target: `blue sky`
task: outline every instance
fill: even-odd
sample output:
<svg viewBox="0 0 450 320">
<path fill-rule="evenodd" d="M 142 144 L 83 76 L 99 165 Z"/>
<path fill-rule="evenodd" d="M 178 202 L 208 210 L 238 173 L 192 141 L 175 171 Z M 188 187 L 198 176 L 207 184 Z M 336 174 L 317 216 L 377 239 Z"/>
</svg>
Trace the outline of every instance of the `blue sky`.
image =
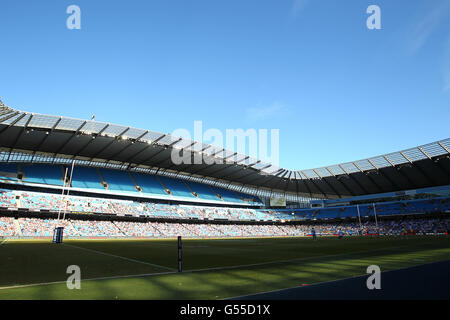
<svg viewBox="0 0 450 320">
<path fill-rule="evenodd" d="M 178 128 L 193 130 L 194 120 L 202 120 L 205 128 L 280 129 L 280 166 L 292 169 L 306 169 L 364 158 L 403 149 L 449 137 L 450 99 L 450 1 L 314 0 L 277 1 L 245 0 L 162 0 L 144 1 L 64 0 L 42 1 L 2 0 L 0 4 L 0 95 L 5 103 L 20 110 L 84 118 L 96 114 L 96 120 L 121 124 L 168 133 Z M 81 30 L 67 30 L 66 25 L 66 7 L 76 3 L 81 9 Z M 366 8 L 373 3 L 381 8 L 381 30 L 368 30 L 366 26 Z"/>
</svg>

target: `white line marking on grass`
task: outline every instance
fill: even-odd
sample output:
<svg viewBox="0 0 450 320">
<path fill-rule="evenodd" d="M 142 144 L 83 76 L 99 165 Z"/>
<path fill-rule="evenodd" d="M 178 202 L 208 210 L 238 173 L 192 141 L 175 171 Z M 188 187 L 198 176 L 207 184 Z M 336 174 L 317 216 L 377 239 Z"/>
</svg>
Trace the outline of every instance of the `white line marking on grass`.
<svg viewBox="0 0 450 320">
<path fill-rule="evenodd" d="M 3 240 L 0 244 L 0 246 L 6 244 L 6 242 L 8 239 L 7 238 Z"/>
<path fill-rule="evenodd" d="M 304 261 L 308 260 L 328 258 L 337 257 L 360 254 L 364 253 L 368 253 L 387 250 L 409 247 L 410 246 L 402 245 L 404 246 L 399 246 L 387 248 L 381 248 L 373 250 L 360 251 L 342 254 L 315 256 L 300 258 L 289 259 L 281 260 L 277 260 L 265 262 L 251 264 L 231 266 L 215 267 L 210 268 L 200 269 L 189 270 L 183 271 L 184 273 L 195 272 L 202 272 L 231 269 L 251 267 L 275 264 L 289 263 L 299 261 Z"/>
<path fill-rule="evenodd" d="M 174 274 L 178 272 L 161 272 L 159 273 L 138 274 L 130 275 L 115 276 L 101 277 L 93 278 L 81 279 L 82 282 L 87 281 L 106 280 L 110 280 L 126 278 L 133 278 L 144 277 L 160 275 L 165 275 Z M 37 283 L 31 284 L 17 285 L 4 287 L 0 287 L 0 290 L 13 289 L 29 287 L 37 286 L 41 286 L 66 283 L 66 280 L 62 281 L 57 281 L 51 282 Z"/>
<path fill-rule="evenodd" d="M 63 243 L 66 246 L 68 246 L 88 251 L 100 254 L 107 256 L 118 258 L 132 262 L 139 263 L 152 266 L 155 267 L 172 271 L 177 271 L 176 269 L 160 265 L 142 261 L 117 255 L 104 252 L 92 249 L 81 247 L 74 245 Z"/>
<path fill-rule="evenodd" d="M 166 272 L 142 274 L 127 275 L 103 277 L 83 279 L 80 281 L 112 280 L 116 279 L 145 277 L 162 275 L 181 274 L 214 271 L 243 268 L 266 265 L 292 262 L 326 258 L 346 256 L 354 254 L 368 253 L 385 250 L 389 250 L 409 247 L 407 244 L 402 246 L 399 246 L 387 248 L 381 248 L 374 250 L 361 251 L 349 253 L 332 255 L 319 256 L 281 260 L 252 264 L 232 266 L 217 267 L 201 269 L 189 270 L 183 271 L 183 273 L 179 273 L 174 269 L 169 268 L 162 266 L 161 267 L 173 270 L 170 272 Z M 67 283 L 64 281 L 54 281 L 56 282 L 38 283 L 21 285 L 2 287 L 0 287 L 0 290 L 21 288 L 28 287 Z M 77 248 L 123 259 L 146 264 L 148 263 L 111 254 L 106 253 L 99 251 L 62 243 L 67 246 L 72 246 Z M 354 277 L 349 278 L 339 279 L 330 282 L 354 278 Z M 284 290 L 289 288 L 273 290 L 275 291 Z M 232 297 L 230 298 L 223 298 L 226 299 L 232 299 L 238 297 Z M 152 266 L 158 266 L 157 264 Z M 361 276 L 354 276 L 359 277 Z"/>
</svg>

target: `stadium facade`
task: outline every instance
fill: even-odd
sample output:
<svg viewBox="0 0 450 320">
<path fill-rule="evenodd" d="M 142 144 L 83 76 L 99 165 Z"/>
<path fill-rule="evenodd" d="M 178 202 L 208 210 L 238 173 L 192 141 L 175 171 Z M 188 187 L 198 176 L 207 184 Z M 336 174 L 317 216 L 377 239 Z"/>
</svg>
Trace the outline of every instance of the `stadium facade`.
<svg viewBox="0 0 450 320">
<path fill-rule="evenodd" d="M 58 224 L 61 213 L 72 221 L 67 222 L 73 236 L 89 235 L 118 236 L 175 236 L 179 234 L 202 236 L 302 235 L 307 231 L 297 226 L 306 221 L 351 222 L 365 220 L 370 225 L 374 219 L 377 230 L 380 224 L 379 218 L 394 218 L 412 216 L 423 218 L 445 219 L 444 231 L 448 222 L 450 186 L 450 138 L 413 148 L 357 161 L 313 169 L 293 171 L 284 169 L 248 156 L 213 146 L 160 133 L 121 125 L 19 111 L 0 103 L 0 186 L 1 208 L 0 231 L 5 235 L 25 236 L 46 235 Z M 199 152 L 213 164 L 189 164 L 173 165 L 170 154 L 175 151 Z M 269 205 L 273 199 L 286 199 L 287 206 L 274 208 Z"/>
<path fill-rule="evenodd" d="M 89 120 L 85 120 L 23 112 L 8 107 L 1 103 L 0 108 L 0 130 L 1 148 L 0 161 L 8 163 L 33 163 L 70 164 L 72 160 L 76 160 L 76 165 L 134 171 L 167 176 L 213 185 L 263 198 L 278 196 L 285 197 L 291 201 L 315 198 L 338 198 L 423 188 L 450 184 L 450 139 L 446 139 L 414 148 L 362 160 L 313 169 L 293 171 L 277 167 L 259 160 L 227 150 L 204 144 L 197 146 L 197 142 L 147 130 Z M 225 160 L 224 164 L 202 164 L 174 165 L 171 160 L 171 153 L 173 148 L 195 152 L 201 152 L 203 156 Z"/>
</svg>

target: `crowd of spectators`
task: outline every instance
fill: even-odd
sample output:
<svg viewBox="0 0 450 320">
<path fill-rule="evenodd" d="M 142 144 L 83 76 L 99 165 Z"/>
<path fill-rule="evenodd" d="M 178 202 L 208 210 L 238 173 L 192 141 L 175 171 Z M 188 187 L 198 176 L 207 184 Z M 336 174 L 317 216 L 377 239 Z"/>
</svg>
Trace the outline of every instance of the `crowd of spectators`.
<svg viewBox="0 0 450 320">
<path fill-rule="evenodd" d="M 16 236 L 16 232 L 15 227 L 13 223 L 13 219 L 12 218 L 4 217 L 0 217 L 0 235 L 1 237 Z"/>
<path fill-rule="evenodd" d="M 449 232 L 450 226 L 450 219 L 425 219 L 379 220 L 377 224 L 373 220 L 361 223 L 344 221 L 329 223 L 325 220 L 321 223 L 292 225 L 284 224 L 271 225 L 261 224 L 244 225 L 232 224 L 184 223 L 104 221 L 80 220 L 68 220 L 60 221 L 53 219 L 19 218 L 16 223 L 12 218 L 0 217 L 0 236 L 48 237 L 53 235 L 53 229 L 57 226 L 65 226 L 65 236 L 80 237 L 147 237 L 154 238 L 183 236 L 200 238 L 207 237 L 250 237 L 273 236 L 302 236 L 309 235 L 313 227 L 318 236 L 335 235 L 342 231 L 345 236 L 371 234 L 393 235 L 408 234 L 432 234 Z M 125 200 L 97 198 L 80 196 L 64 196 L 56 194 L 6 190 L 0 189 L 0 207 L 7 208 L 25 208 L 32 210 L 64 211 L 79 213 L 113 214 L 120 216 L 125 215 L 164 218 L 218 220 L 240 221 L 244 220 L 265 221 L 280 221 L 284 219 L 280 212 L 267 210 L 186 205 L 173 205 Z M 406 204 L 398 203 L 394 204 L 388 203 L 378 209 L 378 213 L 381 217 L 384 212 L 391 210 L 397 206 L 402 208 L 413 207 L 417 210 L 422 210 L 431 206 L 439 209 L 448 205 L 448 199 L 442 199 L 432 200 L 422 199 Z M 289 215 L 283 210 L 284 216 Z"/>
<path fill-rule="evenodd" d="M 232 208 L 214 207 L 187 205 L 172 205 L 156 203 L 141 202 L 125 200 L 98 198 L 79 196 L 63 196 L 59 194 L 52 194 L 20 191 L 0 190 L 0 206 L 11 208 L 25 208 L 31 210 L 65 211 L 79 213 L 113 214 L 121 216 L 127 215 L 136 217 L 143 216 L 166 218 L 190 219 L 194 218 L 199 219 L 217 219 L 240 220 L 257 220 L 271 221 L 279 220 L 272 215 L 254 209 Z"/>
<path fill-rule="evenodd" d="M 253 225 L 231 224 L 215 224 L 144 222 L 110 221 L 67 220 L 28 218 L 18 218 L 19 231 L 15 226 L 13 217 L 0 217 L 0 236 L 5 237 L 13 236 L 36 237 L 52 237 L 55 226 L 63 226 L 65 229 L 64 233 L 66 237 L 131 237 L 166 238 L 179 236 L 195 238 L 222 237 L 254 237 L 277 236 L 281 237 L 290 236 L 309 236 L 313 227 L 318 236 L 330 236 L 338 234 L 340 230 L 344 236 L 371 235 L 377 234 L 384 235 L 419 234 L 440 234 L 448 232 L 450 228 L 450 219 L 421 219 L 393 221 L 365 222 L 361 225 L 354 222 L 345 222 L 334 224 L 328 224 L 276 225 Z"/>
</svg>

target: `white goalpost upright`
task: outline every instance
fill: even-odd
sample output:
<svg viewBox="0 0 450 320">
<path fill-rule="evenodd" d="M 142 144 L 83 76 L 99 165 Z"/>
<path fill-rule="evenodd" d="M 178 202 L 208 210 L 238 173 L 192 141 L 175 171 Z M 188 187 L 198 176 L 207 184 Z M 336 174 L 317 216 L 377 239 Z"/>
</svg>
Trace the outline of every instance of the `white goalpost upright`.
<svg viewBox="0 0 450 320">
<path fill-rule="evenodd" d="M 67 193 L 65 199 L 67 199 L 67 196 L 70 194 L 70 188 L 72 180 L 74 169 L 74 161 L 73 159 L 72 164 L 71 171 L 69 181 L 69 187 L 67 191 Z M 65 206 L 63 216 L 63 222 L 65 219 L 65 217 L 67 209 L 67 200 L 65 202 Z"/>
<path fill-rule="evenodd" d="M 64 177 L 62 191 L 61 195 L 61 199 L 63 199 L 65 189 L 66 185 L 67 178 L 68 168 L 66 168 Z M 59 223 L 60 217 L 62 206 L 62 202 L 59 207 L 58 214 L 58 218 L 57 220 Z"/>
<path fill-rule="evenodd" d="M 377 216 L 375 203 L 371 204 L 373 205 L 374 214 L 375 218 L 376 228 L 378 235 L 379 233 L 378 221 Z"/>
<path fill-rule="evenodd" d="M 357 204 L 357 210 L 359 222 L 360 228 L 360 230 L 362 230 L 362 226 L 360 213 L 359 204 Z"/>
<path fill-rule="evenodd" d="M 60 204 L 58 212 L 57 226 L 55 227 L 53 235 L 53 243 L 62 243 L 63 239 L 63 232 L 64 228 L 63 223 L 65 219 L 67 208 L 67 197 L 70 193 L 70 189 L 73 175 L 74 167 L 74 160 L 72 160 L 72 164 L 70 174 L 69 180 L 68 184 L 66 183 L 68 174 L 68 168 L 66 168 L 65 172 L 63 185 L 61 197 L 62 202 Z M 61 221 L 60 217 L 61 219 L 61 210 L 63 210 L 63 216 Z M 67 188 L 67 192 L 65 194 L 65 192 Z M 64 205 L 64 209 L 63 208 Z"/>
</svg>

